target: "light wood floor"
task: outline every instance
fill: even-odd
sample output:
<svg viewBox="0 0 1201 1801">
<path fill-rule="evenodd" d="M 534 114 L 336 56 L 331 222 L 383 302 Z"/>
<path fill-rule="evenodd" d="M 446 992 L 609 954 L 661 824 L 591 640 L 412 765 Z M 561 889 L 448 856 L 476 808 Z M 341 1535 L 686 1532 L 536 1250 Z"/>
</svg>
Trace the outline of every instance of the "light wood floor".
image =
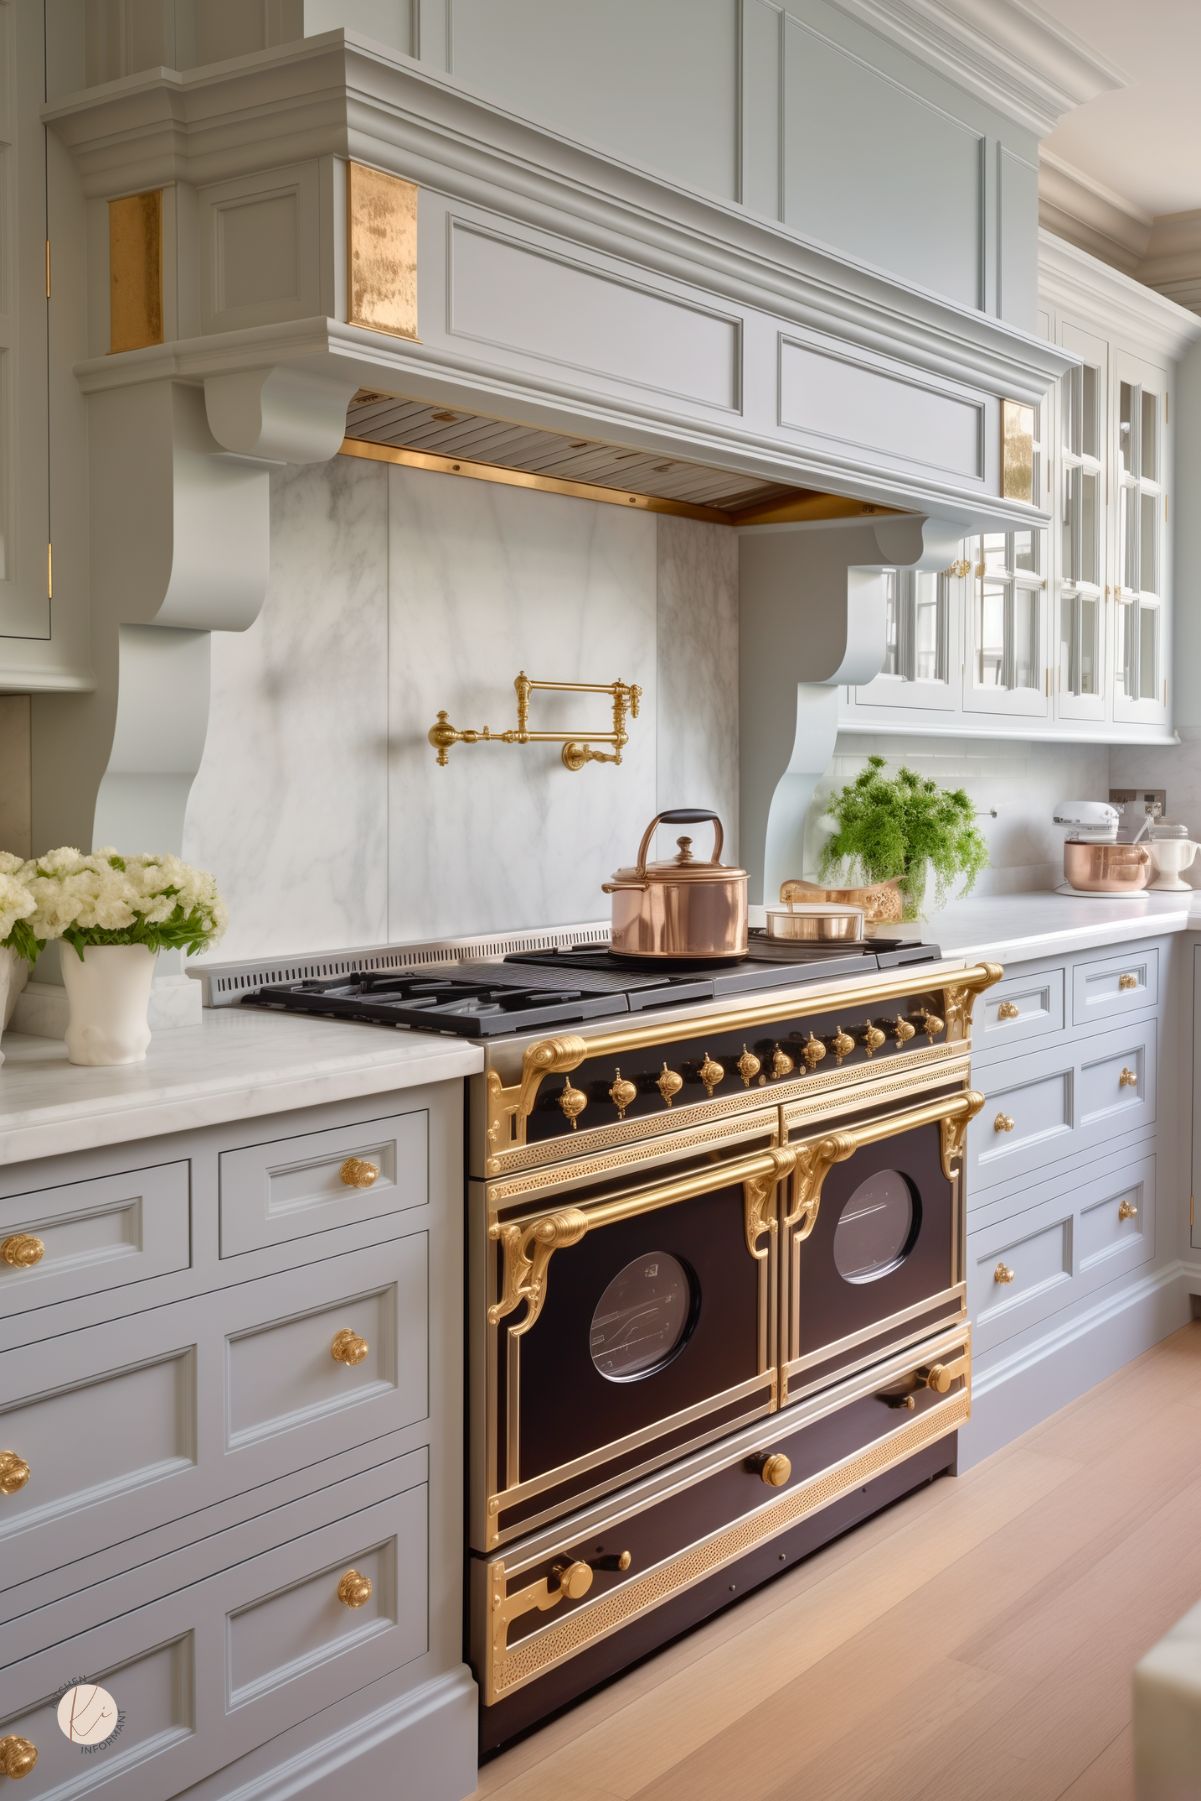
<svg viewBox="0 0 1201 1801">
<path fill-rule="evenodd" d="M 1133 1801 L 1129 1678 L 1139 1656 L 1201 1596 L 1201 1322 L 1183 1329 L 1092 1392 L 960 1479 L 943 1479 L 848 1535 L 562 1717 L 483 1769 L 479 1793 L 502 1801 L 917 1801 Z"/>
</svg>

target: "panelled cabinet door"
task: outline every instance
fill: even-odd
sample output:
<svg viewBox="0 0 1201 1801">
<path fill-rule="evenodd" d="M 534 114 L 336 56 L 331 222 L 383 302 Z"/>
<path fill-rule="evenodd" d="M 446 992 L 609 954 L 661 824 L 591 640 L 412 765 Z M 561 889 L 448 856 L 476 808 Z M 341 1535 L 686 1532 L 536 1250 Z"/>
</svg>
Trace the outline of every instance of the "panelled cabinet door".
<svg viewBox="0 0 1201 1801">
<path fill-rule="evenodd" d="M 1047 556 L 1046 532 L 1027 527 L 1019 531 L 987 533 L 968 541 L 966 549 L 971 565 L 963 680 L 964 711 L 1046 719 L 1051 709 L 1048 657 Z"/>
<path fill-rule="evenodd" d="M 1115 721 L 1152 724 L 1168 721 L 1167 661 L 1170 645 L 1168 612 L 1167 451 L 1167 371 L 1122 351 L 1114 350 L 1110 397 L 1111 561 L 1113 596 L 1113 716 Z"/>
<path fill-rule="evenodd" d="M 891 569 L 886 571 L 886 648 L 883 669 L 874 680 L 851 691 L 856 707 L 900 708 L 944 713 L 958 709 L 960 695 L 962 566 L 958 564 L 939 572 Z"/>
<path fill-rule="evenodd" d="M 1089 331 L 1065 321 L 1058 336 L 1062 346 L 1082 358 L 1082 365 L 1061 377 L 1055 413 L 1052 508 L 1056 518 L 1056 538 L 1053 546 L 1051 629 L 1055 646 L 1056 711 L 1059 718 L 1100 721 L 1106 717 L 1107 685 L 1105 662 L 1107 648 L 1106 611 L 1109 589 L 1106 571 L 1106 463 L 1109 434 L 1109 344 Z"/>
</svg>

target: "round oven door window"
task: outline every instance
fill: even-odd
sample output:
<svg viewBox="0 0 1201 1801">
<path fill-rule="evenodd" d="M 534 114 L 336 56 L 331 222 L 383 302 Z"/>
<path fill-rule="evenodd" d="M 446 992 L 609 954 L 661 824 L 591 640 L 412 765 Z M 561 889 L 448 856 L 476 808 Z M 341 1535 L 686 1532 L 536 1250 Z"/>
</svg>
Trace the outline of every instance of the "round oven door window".
<svg viewBox="0 0 1201 1801">
<path fill-rule="evenodd" d="M 833 1256 L 838 1273 L 848 1282 L 863 1283 L 877 1279 L 897 1268 L 911 1248 L 915 1238 L 918 1214 L 915 1191 L 909 1179 L 896 1170 L 881 1170 L 866 1178 L 853 1192 L 844 1205 L 836 1223 L 833 1242 Z"/>
<path fill-rule="evenodd" d="M 693 1279 L 683 1263 L 669 1253 L 651 1252 L 628 1263 L 608 1283 L 594 1311 L 590 1329 L 590 1347 L 593 1363 L 602 1376 L 613 1382 L 633 1381 L 662 1368 L 678 1354 L 689 1336 L 695 1317 L 695 1292 Z"/>
</svg>

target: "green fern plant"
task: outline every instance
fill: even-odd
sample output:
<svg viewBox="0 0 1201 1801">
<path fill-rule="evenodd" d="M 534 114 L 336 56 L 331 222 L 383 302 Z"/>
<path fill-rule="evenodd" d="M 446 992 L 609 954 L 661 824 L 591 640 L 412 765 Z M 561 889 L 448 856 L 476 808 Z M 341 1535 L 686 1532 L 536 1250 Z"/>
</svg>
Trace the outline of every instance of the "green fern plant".
<svg viewBox="0 0 1201 1801">
<path fill-rule="evenodd" d="M 832 797 L 827 810 L 837 828 L 821 852 L 820 867 L 823 881 L 852 867 L 868 883 L 899 880 L 907 919 L 917 918 L 925 907 L 932 888 L 935 908 L 944 905 L 959 880 L 962 894 L 969 892 L 988 861 L 987 845 L 975 823 L 973 802 L 963 789 L 948 790 L 902 766 L 892 778 L 884 775 L 885 759 L 875 754 L 856 778 Z"/>
</svg>

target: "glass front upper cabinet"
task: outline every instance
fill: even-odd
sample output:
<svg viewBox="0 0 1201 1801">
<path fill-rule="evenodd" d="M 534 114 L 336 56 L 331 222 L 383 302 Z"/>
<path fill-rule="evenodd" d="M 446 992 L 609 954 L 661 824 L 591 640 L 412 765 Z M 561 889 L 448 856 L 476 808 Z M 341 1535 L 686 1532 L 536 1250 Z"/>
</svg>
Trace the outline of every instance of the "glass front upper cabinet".
<svg viewBox="0 0 1201 1801">
<path fill-rule="evenodd" d="M 964 708 L 969 711 L 1037 717 L 1048 717 L 1051 708 L 1047 645 L 1046 532 L 1031 527 L 1011 532 L 986 533 L 968 541 L 971 589 L 967 611 L 968 635 L 964 661 Z"/>
<path fill-rule="evenodd" d="M 1163 371 L 1126 354 L 1115 354 L 1112 390 L 1113 425 L 1111 430 L 1113 511 L 1112 580 L 1113 610 L 1113 715 L 1116 722 L 1163 723 L 1168 717 L 1167 659 L 1169 650 L 1166 609 L 1167 503 L 1165 473 L 1166 378 Z"/>
<path fill-rule="evenodd" d="M 1104 719 L 1106 707 L 1106 608 L 1105 461 L 1108 433 L 1109 348 L 1105 341 L 1079 328 L 1064 326 L 1064 346 L 1083 359 L 1081 365 L 1061 377 L 1056 414 L 1058 436 L 1053 507 L 1056 516 L 1057 548 L 1051 629 L 1058 635 L 1055 663 L 1056 710 L 1060 717 L 1084 720 Z"/>
<path fill-rule="evenodd" d="M 958 563 L 941 572 L 888 569 L 883 572 L 885 591 L 885 657 L 879 676 L 852 691 L 857 706 L 947 711 L 958 708 L 960 696 L 959 599 L 956 586 L 962 579 L 966 564 Z"/>
</svg>

